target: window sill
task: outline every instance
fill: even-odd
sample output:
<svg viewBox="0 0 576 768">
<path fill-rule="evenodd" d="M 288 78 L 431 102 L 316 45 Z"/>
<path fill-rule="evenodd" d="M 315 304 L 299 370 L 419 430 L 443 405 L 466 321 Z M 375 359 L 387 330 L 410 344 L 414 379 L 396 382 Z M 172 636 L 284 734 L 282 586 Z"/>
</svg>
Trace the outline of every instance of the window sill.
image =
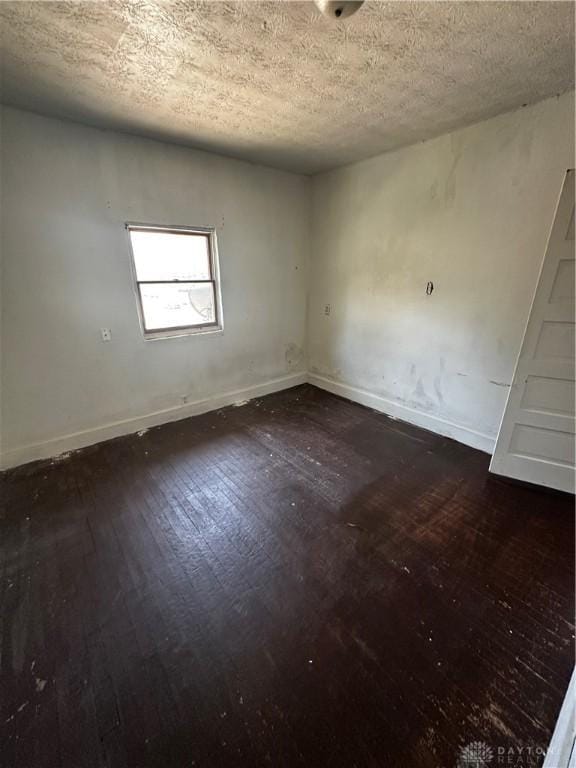
<svg viewBox="0 0 576 768">
<path fill-rule="evenodd" d="M 144 339 L 150 341 L 180 338 L 194 336 L 217 335 L 223 335 L 223 327 L 221 326 L 204 327 L 196 329 L 177 329 L 173 331 L 144 332 Z"/>
</svg>

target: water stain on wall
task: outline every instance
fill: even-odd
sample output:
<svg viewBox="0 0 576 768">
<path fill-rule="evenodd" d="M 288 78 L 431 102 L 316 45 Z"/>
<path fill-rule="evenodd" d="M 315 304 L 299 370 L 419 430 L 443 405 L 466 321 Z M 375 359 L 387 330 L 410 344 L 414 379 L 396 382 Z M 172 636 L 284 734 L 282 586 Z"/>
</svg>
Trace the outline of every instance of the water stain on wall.
<svg viewBox="0 0 576 768">
<path fill-rule="evenodd" d="M 456 172 L 463 150 L 463 137 L 452 134 L 450 137 L 450 145 L 452 156 L 450 168 L 446 179 L 445 186 L 444 197 L 446 205 L 450 206 L 454 203 L 456 195 Z"/>
<path fill-rule="evenodd" d="M 303 353 L 302 349 L 298 345 L 293 343 L 286 344 L 285 353 L 285 357 L 286 365 L 288 369 L 293 369 L 301 366 L 303 359 Z"/>
</svg>

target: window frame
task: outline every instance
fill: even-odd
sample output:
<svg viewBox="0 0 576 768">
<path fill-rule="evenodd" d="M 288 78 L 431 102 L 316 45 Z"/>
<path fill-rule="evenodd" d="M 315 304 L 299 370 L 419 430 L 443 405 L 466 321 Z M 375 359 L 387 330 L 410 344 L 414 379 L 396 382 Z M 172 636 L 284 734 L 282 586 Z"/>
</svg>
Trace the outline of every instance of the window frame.
<svg viewBox="0 0 576 768">
<path fill-rule="evenodd" d="M 151 340 L 165 338 L 211 333 L 222 333 L 223 327 L 219 265 L 216 235 L 216 227 L 154 224 L 138 222 L 125 222 L 125 228 L 129 248 L 133 285 L 141 331 L 145 339 Z M 199 280 L 138 280 L 136 265 L 132 243 L 131 232 L 170 233 L 181 235 L 203 236 L 207 238 L 209 269 L 210 278 Z M 214 321 L 208 323 L 147 329 L 140 286 L 147 284 L 183 284 L 211 284 L 214 298 Z"/>
</svg>

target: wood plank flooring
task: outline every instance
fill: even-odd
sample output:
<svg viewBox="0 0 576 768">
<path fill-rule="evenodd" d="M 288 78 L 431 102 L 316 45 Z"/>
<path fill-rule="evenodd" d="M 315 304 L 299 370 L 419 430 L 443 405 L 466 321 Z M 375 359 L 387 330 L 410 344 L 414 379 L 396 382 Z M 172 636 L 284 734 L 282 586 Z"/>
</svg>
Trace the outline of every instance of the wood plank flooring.
<svg viewBox="0 0 576 768">
<path fill-rule="evenodd" d="M 505 482 L 488 475 L 488 456 L 444 438 L 401 423 L 306 385 L 234 407 L 87 448 L 63 460 L 26 466 L 1 475 L 0 562 L 0 765 L 4 768 L 163 768 L 263 766 L 446 768 L 458 765 L 460 748 L 482 740 L 493 750 L 493 766 L 502 750 L 524 749 L 522 760 L 505 765 L 541 765 L 536 748 L 546 748 L 570 677 L 574 645 L 574 511 L 572 498 Z"/>
</svg>

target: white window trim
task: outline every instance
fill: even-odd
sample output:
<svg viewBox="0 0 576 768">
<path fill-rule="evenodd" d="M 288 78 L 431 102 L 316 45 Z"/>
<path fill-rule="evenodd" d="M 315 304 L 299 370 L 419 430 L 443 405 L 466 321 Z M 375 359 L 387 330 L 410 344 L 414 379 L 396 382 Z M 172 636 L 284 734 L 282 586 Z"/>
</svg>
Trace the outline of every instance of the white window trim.
<svg viewBox="0 0 576 768">
<path fill-rule="evenodd" d="M 215 227 L 205 227 L 129 221 L 125 223 L 125 229 L 129 250 L 133 292 L 137 310 L 140 328 L 145 340 L 155 340 L 202 335 L 222 335 L 224 330 L 218 248 Z M 214 283 L 216 323 L 212 325 L 189 326 L 184 328 L 164 329 L 152 331 L 146 330 L 145 320 L 141 300 L 130 231 L 132 229 L 164 230 L 168 232 L 176 232 L 180 231 L 194 234 L 207 235 L 209 239 L 209 253 L 212 279 Z"/>
</svg>

